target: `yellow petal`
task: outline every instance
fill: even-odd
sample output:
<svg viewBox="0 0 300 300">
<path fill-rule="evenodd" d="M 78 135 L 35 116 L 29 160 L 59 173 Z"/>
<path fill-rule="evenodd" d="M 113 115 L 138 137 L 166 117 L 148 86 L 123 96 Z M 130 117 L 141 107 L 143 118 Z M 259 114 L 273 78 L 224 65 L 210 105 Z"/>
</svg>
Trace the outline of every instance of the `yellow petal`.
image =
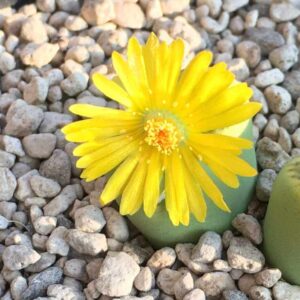
<svg viewBox="0 0 300 300">
<path fill-rule="evenodd" d="M 138 211 L 141 207 L 143 202 L 143 196 L 144 186 L 147 168 L 146 162 L 141 159 L 131 177 L 123 192 L 120 207 L 120 213 L 123 215 L 132 215 Z"/>
<path fill-rule="evenodd" d="M 81 144 L 76 147 L 73 151 L 73 155 L 76 156 L 82 156 L 92 152 L 98 149 L 99 149 L 100 146 L 99 143 L 93 142 L 87 142 L 82 144 Z"/>
<path fill-rule="evenodd" d="M 234 108 L 223 113 L 219 115 L 216 115 L 206 119 L 199 121 L 195 126 L 198 132 L 206 132 L 227 127 L 236 124 L 240 123 L 244 121 L 253 117 L 256 113 L 260 111 L 261 107 L 261 104 L 256 102 L 251 102 Z"/>
<path fill-rule="evenodd" d="M 124 188 L 137 164 L 138 160 L 138 155 L 131 155 L 133 156 L 128 157 L 117 169 L 109 179 L 105 186 L 100 198 L 100 202 L 104 205 L 105 205 L 118 198 L 121 194 Z"/>
<path fill-rule="evenodd" d="M 98 73 L 95 73 L 92 77 L 93 82 L 98 89 L 106 96 L 110 98 L 127 107 L 131 107 L 132 106 L 132 102 L 127 92 L 122 89 L 121 87 L 111 80 L 108 79 L 104 76 Z"/>
<path fill-rule="evenodd" d="M 82 172 L 81 177 L 86 179 L 86 181 L 91 181 L 107 173 L 113 169 L 117 166 L 125 159 L 131 154 L 137 151 L 138 147 L 138 143 L 135 141 L 130 143 L 129 143 L 123 147 L 118 149 L 118 150 L 99 160 L 95 161 L 88 167 Z"/>
<path fill-rule="evenodd" d="M 237 138 L 223 135 L 219 134 L 213 134 L 209 133 L 205 134 L 197 133 L 190 133 L 189 136 L 189 140 L 194 144 L 200 147 L 206 146 L 215 148 L 219 149 L 218 148 L 230 150 L 243 149 L 251 149 L 253 146 L 253 142 L 249 140 L 242 138 Z"/>
<path fill-rule="evenodd" d="M 204 192 L 215 204 L 217 206 L 224 211 L 230 212 L 230 210 L 223 198 L 222 194 L 218 188 L 202 167 L 192 152 L 186 148 L 185 147 L 182 151 L 183 155 L 186 165 L 189 169 L 189 170 L 193 175 L 196 181 L 197 181 Z"/>
<path fill-rule="evenodd" d="M 149 162 L 148 167 L 145 183 L 144 192 L 144 211 L 147 217 L 151 218 L 153 215 L 156 209 L 158 202 L 160 194 L 160 182 L 162 178 L 162 166 L 160 158 L 160 155 L 158 151 L 153 151 Z"/>
<path fill-rule="evenodd" d="M 210 51 L 202 51 L 197 54 L 189 64 L 185 70 L 183 71 L 178 84 L 176 88 L 175 102 L 186 103 L 186 99 L 187 99 L 197 84 L 201 79 L 205 73 L 208 69 L 208 68 L 211 63 L 213 55 Z"/>
<path fill-rule="evenodd" d="M 207 208 L 207 206 L 201 189 L 197 183 L 195 181 L 191 174 L 186 167 L 182 170 L 184 170 L 184 180 L 186 191 L 187 191 L 188 201 L 189 208 L 192 213 L 196 219 L 196 220 L 200 222 L 204 222 L 206 218 Z"/>
<path fill-rule="evenodd" d="M 218 115 L 228 110 L 238 106 L 248 101 L 251 97 L 253 93 L 252 89 L 248 87 L 246 83 L 239 83 L 225 90 L 208 101 L 200 104 L 197 109 L 193 114 L 193 121 L 196 122 L 200 120 L 205 119 L 214 115 Z"/>
</svg>

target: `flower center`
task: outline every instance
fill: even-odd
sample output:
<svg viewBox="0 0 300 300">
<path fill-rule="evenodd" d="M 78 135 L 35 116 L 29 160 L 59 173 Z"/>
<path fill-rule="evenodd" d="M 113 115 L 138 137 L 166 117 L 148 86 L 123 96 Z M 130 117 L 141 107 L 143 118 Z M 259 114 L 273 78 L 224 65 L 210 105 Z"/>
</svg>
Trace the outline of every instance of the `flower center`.
<svg viewBox="0 0 300 300">
<path fill-rule="evenodd" d="M 152 146 L 157 148 L 159 152 L 167 155 L 171 154 L 173 150 L 177 148 L 182 138 L 182 137 L 176 125 L 172 121 L 162 118 L 153 118 L 146 121 L 144 128 L 147 134 L 145 140 L 148 145 Z"/>
</svg>

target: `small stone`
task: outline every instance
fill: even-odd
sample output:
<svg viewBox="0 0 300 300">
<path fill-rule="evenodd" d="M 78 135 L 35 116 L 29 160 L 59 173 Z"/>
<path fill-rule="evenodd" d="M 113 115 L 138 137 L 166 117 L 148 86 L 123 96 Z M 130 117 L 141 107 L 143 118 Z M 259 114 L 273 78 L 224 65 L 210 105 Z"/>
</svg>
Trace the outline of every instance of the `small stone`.
<svg viewBox="0 0 300 300">
<path fill-rule="evenodd" d="M 256 284 L 255 280 L 254 275 L 249 274 L 245 274 L 239 278 L 238 282 L 238 286 L 241 291 L 248 295 L 250 292 L 251 287 L 256 285 Z"/>
<path fill-rule="evenodd" d="M 41 256 L 35 251 L 31 248 L 28 247 L 24 245 L 11 245 L 11 246 L 6 247 L 2 255 L 2 259 L 4 264 L 8 269 L 12 271 L 19 270 L 23 269 L 32 264 L 33 264 L 39 260 Z"/>
<path fill-rule="evenodd" d="M 42 198 L 50 198 L 54 197 L 61 191 L 61 187 L 60 186 L 56 181 L 37 175 L 30 177 L 30 184 L 33 191 L 34 191 L 36 195 Z"/>
<path fill-rule="evenodd" d="M 74 185 L 69 185 L 65 187 L 64 187 L 60 194 L 58 195 L 46 205 L 43 207 L 44 213 L 45 215 L 50 216 L 57 216 L 67 210 L 73 203 L 76 199 L 77 197 L 76 190 Z"/>
<path fill-rule="evenodd" d="M 169 295 L 174 295 L 175 292 L 174 289 L 175 284 L 179 279 L 182 275 L 181 273 L 175 270 L 170 270 L 172 269 L 164 268 L 166 269 L 162 269 L 159 273 L 156 280 L 157 286 L 165 293 Z"/>
<path fill-rule="evenodd" d="M 89 51 L 88 51 L 86 47 L 82 46 L 74 46 L 69 49 L 66 54 L 65 59 L 66 60 L 70 59 L 75 61 L 79 63 L 83 63 L 88 61 L 90 57 Z"/>
<path fill-rule="evenodd" d="M 13 202 L 4 201 L 0 202 L 0 215 L 1 215 L 5 218 L 9 220 L 11 219 L 13 215 L 16 212 L 17 208 L 17 204 Z"/>
<path fill-rule="evenodd" d="M 101 232 L 102 229 L 106 224 L 103 214 L 101 210 L 95 206 L 91 205 L 88 205 L 83 207 L 76 210 L 74 217 L 75 221 L 75 228 L 85 232 Z"/>
<path fill-rule="evenodd" d="M 50 63 L 57 53 L 60 47 L 56 44 L 44 43 L 29 43 L 22 49 L 20 55 L 22 62 L 26 65 L 34 66 L 39 68 Z"/>
<path fill-rule="evenodd" d="M 235 76 L 236 80 L 243 81 L 247 79 L 249 77 L 250 73 L 249 69 L 246 62 L 243 58 L 237 58 L 230 60 L 228 63 L 228 70 L 230 70 Z"/>
<path fill-rule="evenodd" d="M 189 272 L 188 272 L 184 274 L 175 282 L 174 289 L 175 298 L 178 300 L 182 300 L 186 294 L 192 290 L 193 290 L 194 286 L 194 280 L 192 276 Z"/>
<path fill-rule="evenodd" d="M 206 299 L 205 294 L 203 291 L 203 290 L 197 288 L 191 291 L 187 294 L 184 296 L 183 300 L 204 300 Z"/>
<path fill-rule="evenodd" d="M 27 105 L 25 101 L 21 100 L 16 100 L 10 107 L 7 113 L 6 117 L 7 123 L 4 129 L 6 134 L 19 137 L 23 137 L 32 133 L 37 130 L 43 118 L 43 113 L 41 109 L 35 106 Z"/>
<path fill-rule="evenodd" d="M 291 108 L 292 104 L 292 100 L 291 96 L 287 90 L 280 86 L 274 85 L 272 85 L 266 88 L 264 93 L 268 101 L 269 107 L 273 113 L 284 114 Z"/>
<path fill-rule="evenodd" d="M 102 210 L 103 213 L 107 223 L 106 224 L 106 232 L 107 236 L 116 240 L 120 242 L 124 242 L 128 240 L 129 236 L 129 231 L 127 223 L 125 218 L 124 217 L 120 215 L 118 211 L 111 207 L 104 207 Z"/>
<path fill-rule="evenodd" d="M 132 289 L 134 280 L 140 270 L 140 268 L 136 262 L 127 254 L 123 252 L 109 252 L 105 258 L 101 266 L 98 279 L 96 281 L 96 287 L 99 292 L 104 295 L 112 297 L 120 297 L 124 296 L 129 295 Z"/>
<path fill-rule="evenodd" d="M 111 20 L 115 17 L 114 6 L 112 1 L 110 0 L 84 0 L 84 1 L 83 5 L 81 9 L 81 13 L 83 17 L 89 24 L 94 26 L 97 25 L 101 25 Z"/>
<path fill-rule="evenodd" d="M 10 289 L 11 295 L 14 300 L 20 300 L 22 299 L 21 296 L 23 292 L 27 289 L 27 282 L 25 278 L 21 276 L 17 276 L 19 277 L 14 278 L 11 283 L 10 285 Z"/>
<path fill-rule="evenodd" d="M 289 45 L 285 45 L 275 49 L 270 53 L 269 58 L 269 59 L 274 67 L 278 68 L 282 71 L 284 72 L 288 70 L 298 62 L 298 57 L 299 51 L 298 49 L 295 45 L 291 44 Z"/>
<path fill-rule="evenodd" d="M 39 128 L 39 131 L 42 133 L 53 133 L 57 130 L 61 128 L 69 123 L 73 121 L 73 119 L 71 115 L 54 112 L 45 112 L 44 117 L 44 119 L 41 124 Z"/>
<path fill-rule="evenodd" d="M 231 241 L 230 246 L 227 251 L 228 262 L 232 268 L 243 270 L 246 273 L 256 273 L 262 270 L 265 263 L 265 259 L 262 253 L 256 248 L 251 244 L 251 242 L 244 238 L 233 238 Z"/>
<path fill-rule="evenodd" d="M 257 159 L 260 166 L 264 169 L 272 169 L 276 171 L 278 173 L 281 169 L 290 158 L 290 157 L 282 148 L 279 144 L 273 141 L 269 138 L 267 137 L 263 137 L 257 144 Z"/>
<path fill-rule="evenodd" d="M 11 171 L 7 168 L 0 167 L 0 201 L 8 201 L 12 198 L 17 185 L 17 181 L 16 181 L 15 177 Z"/>
<path fill-rule="evenodd" d="M 299 128 L 293 133 L 292 138 L 292 140 L 294 144 L 297 148 L 300 148 L 300 128 Z"/>
<path fill-rule="evenodd" d="M 213 262 L 213 266 L 214 270 L 219 271 L 226 272 L 230 272 L 232 268 L 231 268 L 226 260 L 218 259 Z"/>
<path fill-rule="evenodd" d="M 42 21 L 38 18 L 34 16 L 27 18 L 23 24 L 21 30 L 21 38 L 25 40 L 26 42 L 43 43 L 48 41 L 48 38 L 46 29 Z"/>
<path fill-rule="evenodd" d="M 270 169 L 264 169 L 258 176 L 257 182 L 256 185 L 256 195 L 259 200 L 265 202 L 269 201 L 270 196 L 272 189 L 273 184 L 277 176 L 276 172 L 274 170 Z"/>
<path fill-rule="evenodd" d="M 142 28 L 145 24 L 146 19 L 144 14 L 140 6 L 134 3 L 128 2 L 116 2 L 114 7 L 115 9 L 115 15 L 114 22 L 121 27 L 129 28 L 134 29 L 138 29 Z M 134 18 L 130 17 L 134 15 Z"/>
<path fill-rule="evenodd" d="M 73 259 L 66 261 L 66 262 L 64 266 L 64 275 L 77 279 L 81 281 L 86 281 L 87 279 L 87 274 L 85 269 L 86 265 L 86 263 L 84 260 L 80 259 Z"/>
<path fill-rule="evenodd" d="M 236 290 L 227 290 L 225 291 L 224 291 L 222 295 L 223 295 L 224 300 L 248 300 L 248 297 L 243 292 Z"/>
<path fill-rule="evenodd" d="M 73 14 L 78 15 L 80 11 L 80 4 L 78 0 L 56 0 L 56 3 L 59 9 L 60 10 Z"/>
<path fill-rule="evenodd" d="M 84 19 L 78 16 L 74 16 L 70 15 L 71 16 L 68 16 L 65 22 L 65 27 L 69 30 L 74 32 L 83 30 L 87 28 L 88 26 L 88 25 Z"/>
<path fill-rule="evenodd" d="M 156 273 L 162 269 L 165 268 L 171 267 L 175 262 L 176 258 L 176 255 L 175 250 L 169 247 L 164 247 L 164 248 L 157 250 L 147 262 L 147 266 L 155 273 Z"/>
<path fill-rule="evenodd" d="M 16 159 L 15 155 L 9 153 L 4 151 L 0 150 L 0 167 L 9 168 L 11 168 L 15 163 L 15 159 Z"/>
<path fill-rule="evenodd" d="M 292 141 L 290 136 L 288 132 L 285 128 L 281 127 L 279 129 L 279 133 L 278 144 L 281 145 L 282 148 L 285 152 L 290 153 L 292 148 Z"/>
<path fill-rule="evenodd" d="M 36 232 L 43 235 L 47 235 L 51 233 L 56 226 L 57 222 L 57 220 L 55 217 L 47 216 L 40 216 L 33 222 L 33 226 L 34 226 Z"/>
<path fill-rule="evenodd" d="M 29 104 L 34 104 L 38 102 L 43 102 L 46 100 L 48 92 L 48 82 L 46 79 L 37 76 L 32 78 L 29 84 L 25 86 L 24 93 L 23 92 L 24 98 L 24 100 Z"/>
<path fill-rule="evenodd" d="M 68 286 L 60 284 L 53 284 L 48 287 L 47 292 L 48 299 L 69 299 L 84 300 L 86 299 L 81 291 L 78 290 Z"/>
<path fill-rule="evenodd" d="M 221 258 L 222 246 L 222 242 L 221 238 L 218 234 L 214 232 L 209 231 L 205 233 L 204 233 L 199 240 L 199 241 L 192 251 L 192 255 L 191 259 L 196 262 L 205 263 L 209 263 L 217 259 Z"/>
<path fill-rule="evenodd" d="M 6 218 L 1 215 L 0 216 L 0 230 L 3 230 L 7 228 L 9 224 L 9 222 Z"/>
<path fill-rule="evenodd" d="M 211 273 L 207 273 L 203 275 L 203 276 L 196 280 L 195 285 L 195 287 L 199 288 L 204 291 L 205 295 L 207 296 L 216 297 L 221 295 L 224 290 L 235 290 L 236 288 L 235 284 L 233 280 L 228 273 L 222 272 L 215 272 Z"/>
<path fill-rule="evenodd" d="M 300 119 L 299 112 L 296 110 L 292 110 L 288 112 L 281 118 L 280 122 L 280 126 L 281 126 L 286 129 L 286 130 L 289 134 L 293 134 L 294 132 L 298 127 Z"/>
<path fill-rule="evenodd" d="M 251 299 L 256 300 L 272 300 L 272 298 L 271 291 L 268 289 L 264 287 L 260 286 L 253 286 L 252 288 L 251 286 L 249 293 L 251 297 Z"/>
<path fill-rule="evenodd" d="M 267 269 L 263 270 L 256 274 L 255 275 L 255 280 L 258 285 L 262 285 L 267 288 L 271 288 L 280 280 L 281 276 L 282 275 L 280 270 L 275 268 L 273 269 Z"/>
<path fill-rule="evenodd" d="M 36 2 L 37 8 L 41 11 L 49 13 L 53 13 L 55 10 L 55 0 L 37 0 Z"/>
<path fill-rule="evenodd" d="M 244 6 L 246 6 L 249 2 L 249 0 L 224 0 L 223 7 L 223 9 L 229 12 L 233 12 L 239 9 Z"/>
<path fill-rule="evenodd" d="M 260 225 L 256 219 L 253 216 L 242 213 L 236 216 L 232 222 L 233 227 L 237 229 L 240 233 L 241 232 L 244 237 L 248 238 L 255 244 L 261 244 L 263 238 L 262 235 L 262 229 Z"/>
<path fill-rule="evenodd" d="M 25 268 L 25 270 L 26 272 L 37 273 L 41 272 L 49 267 L 54 264 L 56 260 L 56 256 L 47 252 L 45 252 L 40 254 L 41 256 L 41 257 L 36 263 L 32 264 Z"/>
<path fill-rule="evenodd" d="M 41 272 L 34 275 L 29 283 L 29 287 L 23 292 L 21 299 L 24 300 L 38 299 L 37 297 L 45 295 L 48 287 L 49 286 L 53 284 L 59 283 L 62 279 L 63 273 L 61 268 L 57 267 L 51 267 Z"/>
<path fill-rule="evenodd" d="M 252 68 L 256 67 L 261 60 L 261 52 L 260 48 L 255 42 L 251 41 L 243 41 L 237 45 L 236 50 L 237 56 L 244 59 L 249 67 Z"/>
<path fill-rule="evenodd" d="M 248 28 L 245 34 L 245 38 L 251 40 L 259 45 L 261 49 L 262 53 L 262 54 L 267 55 L 274 49 L 284 45 L 285 41 L 282 35 L 272 29 L 268 28 Z"/>
<path fill-rule="evenodd" d="M 286 73 L 285 79 L 283 85 L 286 88 L 293 98 L 298 98 L 300 91 L 300 71 L 297 71 L 296 70 Z"/>
<path fill-rule="evenodd" d="M 98 276 L 102 263 L 104 259 L 105 258 L 96 258 L 94 259 L 93 259 L 86 265 L 86 269 L 88 276 L 90 280 L 93 280 L 98 278 Z"/>
<path fill-rule="evenodd" d="M 69 246 L 66 241 L 64 236 L 66 236 L 68 231 L 65 227 L 59 226 L 53 230 L 49 238 L 46 243 L 47 251 L 52 254 L 57 254 L 61 256 L 67 256 L 69 252 Z"/>
<path fill-rule="evenodd" d="M 260 73 L 256 76 L 255 81 L 255 85 L 260 88 L 263 88 L 271 85 L 275 85 L 284 81 L 284 74 L 277 68 L 273 68 L 275 69 L 268 70 Z"/>
<path fill-rule="evenodd" d="M 136 277 L 134 281 L 134 287 L 138 290 L 143 292 L 147 292 L 151 290 L 154 287 L 155 283 L 155 279 L 154 275 L 149 267 L 144 267 L 143 269 L 142 267 L 139 273 Z"/>
<path fill-rule="evenodd" d="M 289 299 L 290 300 L 294 300 L 299 299 L 300 295 L 300 287 L 291 285 L 285 282 L 280 281 L 276 283 L 272 290 L 273 291 L 273 295 L 275 300 L 285 300 Z"/>
<path fill-rule="evenodd" d="M 190 5 L 190 1 L 188 0 L 160 0 L 162 11 L 164 15 L 170 15 L 176 13 L 180 13 L 188 9 Z"/>
<path fill-rule="evenodd" d="M 70 183 L 71 173 L 71 164 L 68 155 L 63 151 L 59 149 L 55 149 L 50 158 L 42 162 L 40 166 L 40 174 L 45 177 L 52 179 L 56 181 L 62 186 L 64 186 Z"/>
<path fill-rule="evenodd" d="M 0 71 L 4 74 L 9 73 L 7 72 L 14 70 L 16 66 L 16 62 L 14 56 L 9 53 L 5 52 L 4 52 L 0 54 Z"/>
<path fill-rule="evenodd" d="M 5 151 L 9 153 L 14 154 L 21 157 L 25 155 L 25 153 L 23 150 L 22 145 L 19 139 L 17 138 L 6 135 L 2 135 L 0 139 L 0 143 L 3 147 Z M 1 165 L 1 161 L 0 163 Z"/>
<path fill-rule="evenodd" d="M 300 10 L 290 3 L 273 3 L 270 7 L 270 15 L 272 19 L 276 22 L 284 22 L 293 20 L 297 18 L 300 14 Z"/>
<path fill-rule="evenodd" d="M 86 233 L 76 229 L 71 229 L 70 231 L 69 229 L 67 236 L 66 235 L 66 240 L 70 246 L 80 253 L 94 256 L 102 252 L 108 251 L 107 250 L 107 246 L 106 237 L 104 234 L 96 233 Z"/>
<path fill-rule="evenodd" d="M 21 201 L 25 201 L 25 199 L 30 197 L 34 197 L 35 195 L 30 185 L 30 178 L 33 176 L 38 174 L 37 170 L 32 170 L 30 171 L 18 178 L 17 183 L 18 183 L 16 192 L 14 193 L 15 198 Z"/>
<path fill-rule="evenodd" d="M 87 88 L 88 80 L 88 76 L 85 74 L 78 72 L 74 72 L 61 82 L 61 87 L 64 92 L 68 95 L 70 96 L 74 96 L 85 90 Z"/>
</svg>

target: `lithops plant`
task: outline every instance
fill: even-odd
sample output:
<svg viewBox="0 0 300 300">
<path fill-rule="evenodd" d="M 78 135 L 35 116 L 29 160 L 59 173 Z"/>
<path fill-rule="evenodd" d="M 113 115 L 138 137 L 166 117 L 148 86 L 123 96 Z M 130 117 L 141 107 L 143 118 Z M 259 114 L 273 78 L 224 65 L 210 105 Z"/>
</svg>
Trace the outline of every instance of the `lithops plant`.
<svg viewBox="0 0 300 300">
<path fill-rule="evenodd" d="M 271 265 L 279 268 L 282 270 L 284 279 L 294 284 L 300 284 L 300 157 L 296 157 L 287 163 L 283 169 L 281 170 L 274 183 L 264 224 L 264 245 L 266 257 Z"/>
</svg>

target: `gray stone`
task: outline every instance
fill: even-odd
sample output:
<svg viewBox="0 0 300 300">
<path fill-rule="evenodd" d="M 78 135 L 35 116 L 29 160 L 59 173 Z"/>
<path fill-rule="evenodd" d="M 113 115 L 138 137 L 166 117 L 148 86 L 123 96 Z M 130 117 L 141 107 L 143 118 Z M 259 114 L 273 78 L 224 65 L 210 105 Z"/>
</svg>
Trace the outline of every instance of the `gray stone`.
<svg viewBox="0 0 300 300">
<path fill-rule="evenodd" d="M 273 66 L 278 68 L 282 71 L 284 72 L 288 70 L 295 65 L 298 61 L 298 56 L 299 52 L 298 48 L 295 45 L 291 44 L 289 45 L 285 45 L 275 49 L 270 53 L 269 58 L 269 59 Z"/>
<path fill-rule="evenodd" d="M 273 3 L 270 7 L 270 15 L 272 19 L 276 22 L 284 22 L 293 20 L 297 18 L 300 14 L 300 10 L 296 8 L 293 4 L 289 3 Z"/>
<path fill-rule="evenodd" d="M 43 102 L 46 100 L 48 92 L 48 80 L 41 77 L 36 76 L 31 79 L 30 83 L 25 86 L 23 93 L 24 100 L 29 104 L 33 104 Z"/>
<path fill-rule="evenodd" d="M 30 184 L 33 191 L 34 191 L 36 195 L 42 198 L 50 198 L 54 197 L 61 191 L 61 187 L 60 186 L 56 181 L 37 175 L 30 177 Z"/>
<path fill-rule="evenodd" d="M 38 175 L 38 171 L 34 169 L 35 170 L 32 170 L 20 177 L 19 177 L 17 181 L 18 185 L 17 184 L 17 189 L 14 195 L 17 199 L 21 201 L 25 201 L 25 199 L 30 197 L 34 197 L 35 195 L 30 185 L 30 178 L 33 176 Z"/>
<path fill-rule="evenodd" d="M 47 42 L 48 40 L 47 31 L 42 21 L 38 18 L 34 16 L 31 16 L 24 21 L 22 25 L 21 32 L 21 38 L 27 42 L 42 43 Z"/>
<path fill-rule="evenodd" d="M 86 264 L 86 263 L 84 260 L 75 258 L 76 259 L 71 259 L 65 262 L 64 267 L 64 275 L 77 279 L 81 281 L 87 281 Z"/>
<path fill-rule="evenodd" d="M 134 281 L 134 287 L 138 290 L 143 292 L 147 292 L 151 290 L 154 287 L 155 283 L 155 278 L 153 273 L 149 267 L 144 267 L 143 269 L 142 267 L 139 273 L 136 277 Z"/>
<path fill-rule="evenodd" d="M 107 250 L 107 246 L 106 237 L 104 234 L 96 233 L 86 233 L 76 229 L 72 229 L 70 230 L 69 230 L 66 236 L 66 240 L 70 246 L 78 252 L 80 253 L 94 256 L 100 253 L 108 251 Z"/>
<path fill-rule="evenodd" d="M 33 225 L 36 232 L 43 235 L 49 235 L 53 230 L 56 227 L 57 221 L 56 217 L 48 216 L 39 216 L 33 223 Z"/>
<path fill-rule="evenodd" d="M 17 182 L 15 177 L 11 171 L 7 168 L 4 168 L 0 167 L 0 201 L 8 201 L 12 198 L 17 185 Z"/>
<path fill-rule="evenodd" d="M 140 270 L 140 268 L 136 262 L 127 254 L 123 252 L 109 252 L 102 264 L 100 269 L 99 276 L 95 283 L 97 289 L 101 294 L 112 297 L 119 297 L 129 295 L 132 289 L 134 280 Z"/>
<path fill-rule="evenodd" d="M 147 262 L 147 266 L 155 273 L 159 271 L 164 268 L 173 267 L 171 266 L 175 263 L 176 257 L 176 255 L 175 250 L 169 247 L 165 247 L 156 251 Z"/>
<path fill-rule="evenodd" d="M 39 260 L 41 256 L 35 251 L 31 248 L 28 247 L 24 245 L 12 245 L 5 248 L 5 249 L 2 255 L 2 259 L 5 266 L 7 268 L 12 271 L 20 270 L 25 268 L 30 265 L 33 264 Z"/>
<path fill-rule="evenodd" d="M 38 261 L 33 264 L 32 264 L 25 268 L 25 270 L 26 272 L 37 273 L 41 272 L 49 267 L 55 263 L 56 259 L 56 255 L 48 253 L 49 252 L 42 252 L 44 253 L 40 253 L 41 257 Z"/>
<path fill-rule="evenodd" d="M 6 152 L 13 154 L 14 154 L 21 157 L 25 155 L 25 153 L 22 147 L 21 141 L 17 138 L 6 135 L 3 135 L 0 139 L 0 143 Z"/>
<path fill-rule="evenodd" d="M 256 274 L 255 275 L 255 280 L 258 285 L 262 285 L 267 288 L 272 288 L 280 279 L 282 274 L 280 270 L 275 268 L 273 269 L 267 269 L 263 270 Z"/>
<path fill-rule="evenodd" d="M 21 276 L 19 276 L 12 280 L 12 281 L 10 285 L 10 289 L 11 295 L 14 300 L 22 300 L 21 296 L 23 292 L 27 289 L 27 282 L 25 278 Z"/>
<path fill-rule="evenodd" d="M 249 2 L 249 0 L 224 0 L 223 7 L 223 9 L 229 12 L 233 12 L 239 9 L 244 6 L 246 6 Z"/>
<path fill-rule="evenodd" d="M 56 136 L 52 134 L 48 133 L 41 133 L 39 134 L 32 134 L 25 137 L 22 142 L 25 150 L 27 154 L 31 157 L 40 159 L 44 159 L 49 158 L 55 148 L 56 142 Z"/>
<path fill-rule="evenodd" d="M 6 218 L 1 215 L 0 216 L 0 230 L 3 230 L 7 228 L 9 224 L 9 222 Z"/>
<path fill-rule="evenodd" d="M 271 85 L 275 85 L 280 83 L 284 81 L 284 74 L 277 68 L 273 68 L 275 69 L 268 70 L 260 73 L 256 76 L 255 81 L 255 85 L 260 88 L 264 88 Z"/>
<path fill-rule="evenodd" d="M 222 295 L 223 295 L 224 300 L 248 300 L 248 297 L 243 292 L 236 290 L 225 290 Z"/>
<path fill-rule="evenodd" d="M 258 176 L 257 182 L 256 185 L 256 195 L 259 200 L 262 201 L 266 202 L 270 200 L 269 199 L 272 189 L 272 187 L 277 175 L 275 171 L 271 169 L 264 169 Z"/>
<path fill-rule="evenodd" d="M 73 121 L 73 119 L 71 115 L 59 113 L 57 112 L 48 112 L 50 111 L 44 113 L 44 119 L 41 124 L 39 130 L 42 133 L 54 133 L 56 130 L 61 128 L 69 123 Z"/>
<path fill-rule="evenodd" d="M 206 299 L 204 291 L 198 288 L 194 289 L 184 296 L 183 300 L 206 300 Z M 232 300 L 234 299 L 229 299 Z"/>
<path fill-rule="evenodd" d="M 61 256 L 67 256 L 69 252 L 69 246 L 66 241 L 65 238 L 68 232 L 66 228 L 61 226 L 59 226 L 53 230 L 49 238 L 46 243 L 47 251 L 52 254 L 57 254 Z"/>
<path fill-rule="evenodd" d="M 174 295 L 175 293 L 174 287 L 176 282 L 177 282 L 182 275 L 179 271 L 166 268 L 160 271 L 157 277 L 156 282 L 157 286 L 165 293 L 169 295 Z"/>
<path fill-rule="evenodd" d="M 300 89 L 300 71 L 293 70 L 295 71 L 288 72 L 285 77 L 285 79 L 283 83 L 283 85 L 295 99 L 299 97 Z"/>
<path fill-rule="evenodd" d="M 2 150 L 0 150 L 0 167 L 6 168 L 10 168 L 14 165 L 16 157 L 12 154 L 4 151 Z"/>
<path fill-rule="evenodd" d="M 74 96 L 85 90 L 87 87 L 88 82 L 88 78 L 87 74 L 85 74 L 78 72 L 74 72 L 61 82 L 61 87 L 64 92 L 68 95 L 70 96 Z"/>
<path fill-rule="evenodd" d="M 272 112 L 279 114 L 284 114 L 291 108 L 292 104 L 292 99 L 290 94 L 287 90 L 280 86 L 275 85 L 271 85 L 265 89 L 264 93 L 268 101 L 269 107 Z"/>
<path fill-rule="evenodd" d="M 52 299 L 52 297 L 56 300 L 72 299 L 77 300 L 85 300 L 86 298 L 82 292 L 71 287 L 69 287 L 65 285 L 57 284 L 53 284 L 48 287 L 47 292 L 48 299 Z"/>
<path fill-rule="evenodd" d="M 252 288 L 251 286 L 249 293 L 251 297 L 251 299 L 256 300 L 273 300 L 272 295 L 270 290 L 264 287 L 260 286 L 253 286 Z"/>
<path fill-rule="evenodd" d="M 192 273 L 187 272 L 181 276 L 175 283 L 174 286 L 174 290 L 175 298 L 178 300 L 182 300 L 186 294 L 192 290 L 193 290 L 194 286 L 194 280 L 191 274 Z"/>
</svg>

